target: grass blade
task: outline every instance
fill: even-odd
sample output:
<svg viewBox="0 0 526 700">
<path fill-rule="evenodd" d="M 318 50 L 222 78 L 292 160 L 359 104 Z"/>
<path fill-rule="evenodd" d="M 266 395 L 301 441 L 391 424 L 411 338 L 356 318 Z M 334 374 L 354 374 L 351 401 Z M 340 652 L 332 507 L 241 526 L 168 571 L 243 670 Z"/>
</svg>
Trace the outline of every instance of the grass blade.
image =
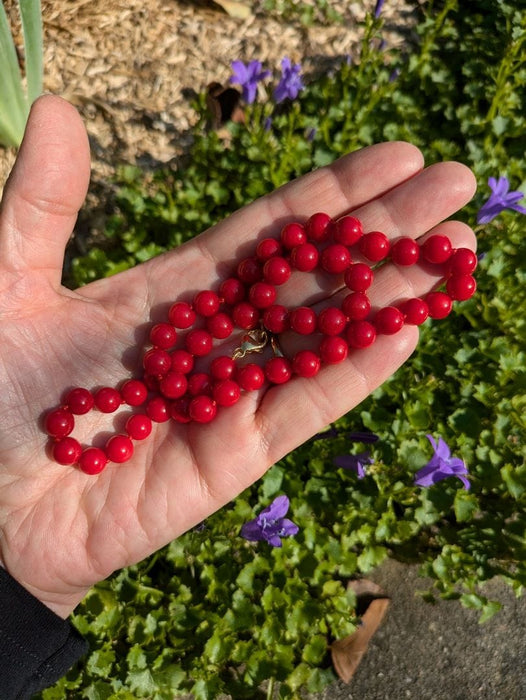
<svg viewBox="0 0 526 700">
<path fill-rule="evenodd" d="M 27 99 L 29 106 L 42 93 L 43 85 L 43 49 L 42 26 L 41 4 L 40 0 L 19 0 L 19 6 L 24 39 L 25 55 L 25 69 L 27 84 Z"/>
<path fill-rule="evenodd" d="M 6 145 L 13 146 L 18 146 L 22 138 L 28 111 L 28 104 L 23 90 L 21 74 L 15 47 L 6 13 L 2 2 L 0 6 L 0 73 L 3 77 L 0 81 L 0 141 Z"/>
</svg>

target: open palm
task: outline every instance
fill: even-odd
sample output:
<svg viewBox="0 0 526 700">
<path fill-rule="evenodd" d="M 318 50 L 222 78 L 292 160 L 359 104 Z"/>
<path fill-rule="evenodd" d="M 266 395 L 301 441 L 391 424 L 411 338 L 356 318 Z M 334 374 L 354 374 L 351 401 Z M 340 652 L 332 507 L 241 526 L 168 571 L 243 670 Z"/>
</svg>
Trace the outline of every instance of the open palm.
<svg viewBox="0 0 526 700">
<path fill-rule="evenodd" d="M 416 346 L 418 330 L 407 326 L 394 336 L 380 336 L 370 349 L 353 353 L 343 364 L 323 368 L 319 375 L 244 395 L 234 407 L 222 410 L 210 425 L 158 423 L 149 439 L 137 444 L 133 460 L 123 465 L 110 464 L 99 476 L 88 476 L 76 468 L 57 465 L 47 456 L 41 417 L 73 386 L 114 386 L 131 375 L 139 364 L 149 325 L 166 317 L 166 310 L 175 299 L 217 286 L 238 257 L 252 250 L 259 237 L 277 235 L 283 223 L 323 210 L 335 218 L 351 211 L 361 219 L 366 230 L 380 229 L 392 238 L 403 234 L 420 238 L 431 230 L 445 232 L 456 246 L 475 247 L 472 231 L 460 222 L 443 221 L 471 199 L 475 182 L 469 170 L 458 163 L 442 163 L 424 169 L 420 151 L 406 143 L 380 144 L 355 153 L 298 180 L 247 207 L 180 248 L 126 272 L 86 286 L 74 292 L 61 286 L 64 249 L 87 190 L 89 174 L 89 149 L 83 125 L 74 108 L 58 98 L 46 96 L 35 103 L 16 166 L 5 190 L 0 219 L 0 504 L 0 560 L 12 576 L 58 614 L 66 617 L 94 583 L 108 576 L 112 571 L 140 560 L 205 518 L 259 478 L 275 461 L 359 403 L 405 361 Z M 437 282 L 431 274 L 412 267 L 403 272 L 389 264 L 378 274 L 370 294 L 373 304 L 384 306 L 403 297 L 423 294 Z M 300 274 L 283 289 L 284 304 L 321 304 L 336 290 Z M 120 414 L 110 416 L 93 412 L 80 418 L 76 435 L 82 439 L 119 428 Z M 294 350 L 293 338 L 281 340 L 286 354 Z"/>
</svg>

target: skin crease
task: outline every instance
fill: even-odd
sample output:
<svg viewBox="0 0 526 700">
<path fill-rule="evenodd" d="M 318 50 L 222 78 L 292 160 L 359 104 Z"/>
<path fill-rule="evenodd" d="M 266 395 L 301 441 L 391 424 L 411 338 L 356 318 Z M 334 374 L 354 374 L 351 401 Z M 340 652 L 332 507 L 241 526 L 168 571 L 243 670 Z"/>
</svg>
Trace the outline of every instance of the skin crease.
<svg viewBox="0 0 526 700">
<path fill-rule="evenodd" d="M 410 143 L 384 143 L 360 150 L 291 183 L 248 206 L 181 247 L 123 273 L 73 291 L 60 286 L 65 249 L 89 183 L 89 148 L 85 129 L 75 109 L 57 96 L 44 96 L 34 104 L 18 159 L 6 186 L 0 213 L 0 479 L 0 563 L 28 590 L 59 615 L 66 618 L 94 584 L 114 571 L 143 559 L 214 512 L 259 478 L 273 463 L 358 404 L 410 357 L 417 343 L 418 329 L 407 326 L 394 336 L 380 336 L 371 348 L 351 353 L 343 364 L 323 368 L 314 379 L 296 379 L 284 385 L 245 394 L 235 406 L 218 412 L 216 419 L 208 425 L 155 424 L 151 437 L 137 445 L 133 460 L 123 465 L 110 464 L 99 476 L 87 476 L 74 467 L 62 467 L 48 458 L 41 417 L 73 386 L 115 386 L 134 373 L 151 323 L 165 319 L 170 304 L 177 298 L 189 298 L 201 289 L 216 288 L 237 258 L 254 250 L 257 239 L 278 235 L 283 224 L 323 210 L 335 218 L 351 212 L 362 220 L 365 230 L 381 230 L 391 238 L 408 234 L 421 240 L 432 232 L 448 234 L 454 247 L 476 247 L 470 227 L 448 219 L 471 199 L 475 190 L 474 176 L 463 164 L 448 162 L 424 167 L 422 154 Z M 374 307 L 428 292 L 439 278 L 418 267 L 404 269 L 388 264 L 379 272 L 369 293 Z M 338 300 L 330 279 L 315 279 L 313 275 L 295 275 L 280 292 L 284 304 L 315 304 L 318 310 Z M 94 412 L 78 418 L 74 435 L 81 441 L 106 430 L 114 431 L 114 418 Z M 280 344 L 288 356 L 298 347 L 293 336 L 283 336 Z M 233 340 L 224 343 L 230 353 Z"/>
</svg>

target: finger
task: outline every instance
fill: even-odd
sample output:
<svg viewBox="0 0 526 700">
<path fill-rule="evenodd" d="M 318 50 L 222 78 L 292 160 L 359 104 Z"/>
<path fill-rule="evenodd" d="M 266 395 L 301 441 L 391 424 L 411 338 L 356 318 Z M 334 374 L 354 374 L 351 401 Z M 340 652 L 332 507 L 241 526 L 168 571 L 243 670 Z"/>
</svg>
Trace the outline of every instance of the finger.
<svg viewBox="0 0 526 700">
<path fill-rule="evenodd" d="M 38 99 L 33 105 L 28 121 L 25 134 L 14 169 L 6 185 L 1 207 L 0 230 L 0 259 L 5 269 L 20 273 L 42 270 L 55 285 L 60 282 L 65 246 L 72 232 L 78 212 L 85 198 L 89 181 L 89 146 L 86 132 L 76 109 L 59 97 L 45 96 Z"/>
</svg>

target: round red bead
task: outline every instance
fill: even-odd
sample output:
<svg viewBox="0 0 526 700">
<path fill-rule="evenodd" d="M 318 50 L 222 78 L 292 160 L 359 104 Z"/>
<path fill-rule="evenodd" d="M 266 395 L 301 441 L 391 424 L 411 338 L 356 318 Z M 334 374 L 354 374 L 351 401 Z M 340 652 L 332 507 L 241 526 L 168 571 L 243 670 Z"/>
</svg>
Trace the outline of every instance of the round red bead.
<svg viewBox="0 0 526 700">
<path fill-rule="evenodd" d="M 200 357 L 207 355 L 212 350 L 213 344 L 213 339 L 209 332 L 201 329 L 195 329 L 188 333 L 185 338 L 185 345 L 188 352 L 195 356 Z"/>
<path fill-rule="evenodd" d="M 196 313 L 204 317 L 209 317 L 214 315 L 218 312 L 220 304 L 220 300 L 217 294 L 210 290 L 203 290 L 196 295 L 193 302 L 193 307 Z"/>
<path fill-rule="evenodd" d="M 188 413 L 191 419 L 200 423 L 207 423 L 214 419 L 217 412 L 217 406 L 215 401 L 210 397 L 206 395 L 199 395 L 192 399 L 189 404 Z"/>
<path fill-rule="evenodd" d="M 466 300 L 472 297 L 476 290 L 476 282 L 473 276 L 466 274 L 455 274 L 448 279 L 446 283 L 446 290 L 448 294 L 452 299 L 461 301 Z"/>
<path fill-rule="evenodd" d="M 47 433 L 51 436 L 57 438 L 61 438 L 65 437 L 71 433 L 74 427 L 74 417 L 70 411 L 65 409 L 59 408 L 48 413 L 45 420 L 45 428 Z"/>
<path fill-rule="evenodd" d="M 424 260 L 432 264 L 440 264 L 446 262 L 453 252 L 451 243 L 448 237 L 441 235 L 431 235 L 422 245 L 422 253 Z"/>
<path fill-rule="evenodd" d="M 138 406 L 143 404 L 147 397 L 148 390 L 145 384 L 141 381 L 134 379 L 130 379 L 123 383 L 120 389 L 121 396 L 125 403 L 131 406 Z"/>
<path fill-rule="evenodd" d="M 119 434 L 111 437 L 107 442 L 105 448 L 106 455 L 110 461 L 117 463 L 123 463 L 127 461 L 132 457 L 134 449 L 132 441 L 128 435 L 123 435 Z"/>
<path fill-rule="evenodd" d="M 412 298 L 403 303 L 401 307 L 401 310 L 405 317 L 405 324 L 420 325 L 429 317 L 429 310 L 426 302 L 419 298 Z"/>
<path fill-rule="evenodd" d="M 308 239 L 319 242 L 326 240 L 329 237 L 332 223 L 332 219 L 328 214 L 321 212 L 317 212 L 310 216 L 305 225 L 305 231 Z"/>
<path fill-rule="evenodd" d="M 361 349 L 369 347 L 376 340 L 376 331 L 374 326 L 368 321 L 352 321 L 347 328 L 346 337 L 349 347 L 357 349 Z"/>
<path fill-rule="evenodd" d="M 308 272 L 312 271 L 317 267 L 319 259 L 319 253 L 317 248 L 311 243 L 304 243 L 293 248 L 290 255 L 290 261 L 292 266 L 299 271 Z"/>
<path fill-rule="evenodd" d="M 325 336 L 321 342 L 319 348 L 319 354 L 323 363 L 328 364 L 336 364 L 345 360 L 348 354 L 348 346 L 344 339 L 338 336 Z"/>
<path fill-rule="evenodd" d="M 239 384 L 231 379 L 225 379 L 214 384 L 212 392 L 213 398 L 219 406 L 230 406 L 236 403 L 240 399 L 241 391 Z"/>
<path fill-rule="evenodd" d="M 152 421 L 161 423 L 167 421 L 169 418 L 169 405 L 166 399 L 160 396 L 150 399 L 146 405 L 146 412 L 148 416 Z"/>
<path fill-rule="evenodd" d="M 155 346 L 162 349 L 167 349 L 173 346 L 175 343 L 177 335 L 176 331 L 173 325 L 166 323 L 158 323 L 152 327 L 149 336 L 150 342 Z"/>
<path fill-rule="evenodd" d="M 82 452 L 82 448 L 80 444 L 76 439 L 69 437 L 64 437 L 54 444 L 52 451 L 53 457 L 56 462 L 62 465 L 73 465 L 78 461 Z"/>
<path fill-rule="evenodd" d="M 192 396 L 196 396 L 202 394 L 211 395 L 211 386 L 210 377 L 207 373 L 199 372 L 192 375 L 188 377 L 188 393 Z"/>
<path fill-rule="evenodd" d="M 192 354 L 185 350 L 181 349 L 176 349 L 171 354 L 171 369 L 174 371 L 180 372 L 184 374 L 191 372 L 194 366 L 194 358 Z"/>
<path fill-rule="evenodd" d="M 437 291 L 435 292 L 431 292 L 425 296 L 425 301 L 427 304 L 430 317 L 434 319 L 443 319 L 449 314 L 452 308 L 452 299 L 444 292 Z"/>
<path fill-rule="evenodd" d="M 315 312 L 309 307 L 299 307 L 290 312 L 289 321 L 291 329 L 302 335 L 307 335 L 313 333 L 316 329 L 317 321 Z"/>
<path fill-rule="evenodd" d="M 319 371 L 321 364 L 321 359 L 319 355 L 309 350 L 302 350 L 295 354 L 292 361 L 292 366 L 293 372 L 299 376 L 309 378 L 315 376 Z"/>
<path fill-rule="evenodd" d="M 91 475 L 99 474 L 106 466 L 108 462 L 108 459 L 104 451 L 96 447 L 90 447 L 83 451 L 78 460 L 80 469 L 85 473 Z"/>
<path fill-rule="evenodd" d="M 263 323 L 266 329 L 275 334 L 278 334 L 283 332 L 289 328 L 288 318 L 289 316 L 287 309 L 282 305 L 274 305 L 264 310 L 263 317 Z"/>
<path fill-rule="evenodd" d="M 378 262 L 384 259 L 388 255 L 390 247 L 389 240 L 385 234 L 379 231 L 374 231 L 363 235 L 360 240 L 358 246 L 360 251 L 364 257 L 373 262 Z"/>
<path fill-rule="evenodd" d="M 94 407 L 94 398 L 90 391 L 84 388 L 74 388 L 67 394 L 65 402 L 68 408 L 73 414 L 80 415 L 86 414 L 88 412 Z"/>
<path fill-rule="evenodd" d="M 189 414 L 189 407 L 190 401 L 189 397 L 181 397 L 171 403 L 170 410 L 170 414 L 171 418 L 180 423 L 187 423 L 191 421 Z"/>
<path fill-rule="evenodd" d="M 249 293 L 249 302 L 258 309 L 262 309 L 267 308 L 273 304 L 276 298 L 276 290 L 274 286 L 266 282 L 258 282 L 251 286 Z"/>
<path fill-rule="evenodd" d="M 291 378 L 292 372 L 292 367 L 290 361 L 284 357 L 271 357 L 265 364 L 265 369 L 264 369 L 266 378 L 273 384 L 282 384 L 287 382 Z"/>
<path fill-rule="evenodd" d="M 291 267 L 285 258 L 279 257 L 275 257 L 266 261 L 264 265 L 263 272 L 265 281 L 272 285 L 282 285 L 289 280 L 291 273 Z"/>
<path fill-rule="evenodd" d="M 254 363 L 250 363 L 238 369 L 236 379 L 241 388 L 246 391 L 252 391 L 260 389 L 264 383 L 265 379 L 265 375 L 262 369 Z"/>
<path fill-rule="evenodd" d="M 387 335 L 391 335 L 397 333 L 404 326 L 404 315 L 397 307 L 389 306 L 381 309 L 377 312 L 374 318 L 374 325 L 377 332 Z"/>
<path fill-rule="evenodd" d="M 334 241 L 349 247 L 357 243 L 363 234 L 362 224 L 358 219 L 352 216 L 344 216 L 336 221 L 334 226 L 333 237 Z"/>
<path fill-rule="evenodd" d="M 170 323 L 177 328 L 182 329 L 188 328 L 194 324 L 196 317 L 195 313 L 190 304 L 183 302 L 176 302 L 170 307 L 168 315 Z"/>
<path fill-rule="evenodd" d="M 282 244 L 286 249 L 290 250 L 297 246 L 306 242 L 307 238 L 304 227 L 298 223 L 291 223 L 286 225 L 282 228 L 280 236 Z"/>
<path fill-rule="evenodd" d="M 354 292 L 345 297 L 342 303 L 342 310 L 343 312 L 349 320 L 364 320 L 369 315 L 371 308 L 371 302 L 365 293 L 361 292 Z"/>
<path fill-rule="evenodd" d="M 135 440 L 142 440 L 147 438 L 152 433 L 152 421 L 147 415 L 141 414 L 134 414 L 128 418 L 125 428 L 129 437 Z"/>
<path fill-rule="evenodd" d="M 282 247 L 279 241 L 273 238 L 265 238 L 260 241 L 257 245 L 256 252 L 256 256 L 259 260 L 264 261 L 268 260 L 273 257 L 281 254 Z"/>
<path fill-rule="evenodd" d="M 171 356 L 167 351 L 159 348 L 152 348 L 146 352 L 143 358 L 143 366 L 147 374 L 151 375 L 155 377 L 159 377 L 167 373 L 171 367 Z"/>
<path fill-rule="evenodd" d="M 391 258 L 394 263 L 401 266 L 409 266 L 414 264 L 418 261 L 420 254 L 420 248 L 416 241 L 409 237 L 402 237 L 393 243 L 391 249 Z"/>
<path fill-rule="evenodd" d="M 223 380 L 232 378 L 234 376 L 236 369 L 236 363 L 230 356 L 217 356 L 211 363 L 210 368 L 210 375 L 217 380 Z"/>
<path fill-rule="evenodd" d="M 252 284 L 262 279 L 262 266 L 256 257 L 252 257 L 244 259 L 240 262 L 237 268 L 237 274 L 240 281 L 246 284 Z"/>
<path fill-rule="evenodd" d="M 234 328 L 234 324 L 231 318 L 227 313 L 220 312 L 206 319 L 206 328 L 213 338 L 224 339 L 228 337 L 232 332 Z"/>
<path fill-rule="evenodd" d="M 351 256 L 347 248 L 343 245 L 338 243 L 333 243 L 323 250 L 320 260 L 321 267 L 327 272 L 331 274 L 339 274 L 344 272 L 348 268 L 352 261 Z"/>
<path fill-rule="evenodd" d="M 222 282 L 219 289 L 219 293 L 225 303 L 232 306 L 244 300 L 245 296 L 245 286 L 238 278 L 228 278 Z"/>
<path fill-rule="evenodd" d="M 260 316 L 259 311 L 251 304 L 247 302 L 241 302 L 235 306 L 232 311 L 232 317 L 235 325 L 242 329 L 249 330 L 254 329 L 258 324 Z"/>
<path fill-rule="evenodd" d="M 347 322 L 347 319 L 343 311 L 335 307 L 330 307 L 321 311 L 318 317 L 318 330 L 327 335 L 339 335 L 344 329 Z"/>
<path fill-rule="evenodd" d="M 159 389 L 164 396 L 171 399 L 175 399 L 184 395 L 187 389 L 187 380 L 185 375 L 181 373 L 173 371 L 169 371 L 161 380 L 159 384 Z"/>
<path fill-rule="evenodd" d="M 448 261 L 448 271 L 453 274 L 463 274 L 468 275 L 474 272 L 478 263 L 477 255 L 471 250 L 467 248 L 459 248 L 454 251 Z"/>
<path fill-rule="evenodd" d="M 111 413 L 117 410 L 122 403 L 122 398 L 119 391 L 110 387 L 103 387 L 96 391 L 94 396 L 95 404 L 98 410 L 104 413 Z"/>
<path fill-rule="evenodd" d="M 344 277 L 344 281 L 346 285 L 350 290 L 358 292 L 365 292 L 371 285 L 374 277 L 374 273 L 368 265 L 364 263 L 354 263 L 346 271 Z"/>
</svg>

